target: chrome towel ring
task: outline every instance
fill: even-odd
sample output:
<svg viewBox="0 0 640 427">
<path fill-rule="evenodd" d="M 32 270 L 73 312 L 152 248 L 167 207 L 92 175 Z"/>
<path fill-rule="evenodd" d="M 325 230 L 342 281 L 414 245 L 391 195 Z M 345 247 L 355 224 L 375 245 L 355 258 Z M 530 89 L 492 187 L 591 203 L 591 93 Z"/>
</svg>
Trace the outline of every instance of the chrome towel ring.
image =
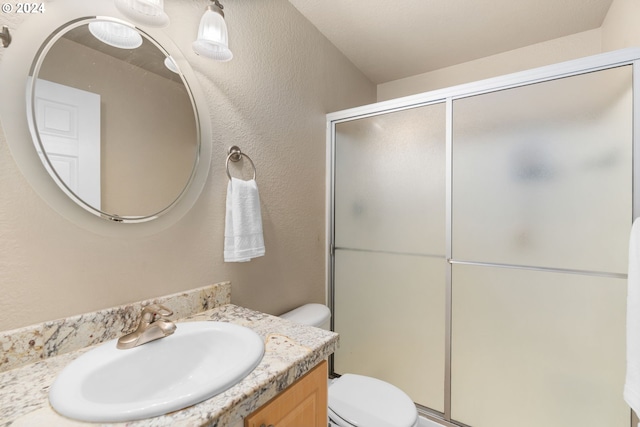
<svg viewBox="0 0 640 427">
<path fill-rule="evenodd" d="M 237 162 L 244 156 L 250 163 L 253 169 L 253 181 L 256 177 L 256 169 L 255 165 L 251 159 L 248 155 L 242 152 L 238 146 L 231 146 L 228 150 L 228 155 L 226 159 L 226 172 L 230 181 L 232 179 L 231 175 L 229 171 L 229 161 Z"/>
</svg>

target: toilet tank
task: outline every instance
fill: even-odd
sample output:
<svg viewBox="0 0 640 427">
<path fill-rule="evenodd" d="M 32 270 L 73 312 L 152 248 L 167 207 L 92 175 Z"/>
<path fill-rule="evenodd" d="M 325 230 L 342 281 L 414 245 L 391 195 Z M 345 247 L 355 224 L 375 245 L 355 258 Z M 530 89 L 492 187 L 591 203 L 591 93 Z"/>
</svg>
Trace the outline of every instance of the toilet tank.
<svg viewBox="0 0 640 427">
<path fill-rule="evenodd" d="M 329 308 L 323 304 L 309 303 L 281 315 L 280 317 L 300 324 L 312 326 L 328 330 L 330 330 L 330 322 L 331 314 Z"/>
</svg>

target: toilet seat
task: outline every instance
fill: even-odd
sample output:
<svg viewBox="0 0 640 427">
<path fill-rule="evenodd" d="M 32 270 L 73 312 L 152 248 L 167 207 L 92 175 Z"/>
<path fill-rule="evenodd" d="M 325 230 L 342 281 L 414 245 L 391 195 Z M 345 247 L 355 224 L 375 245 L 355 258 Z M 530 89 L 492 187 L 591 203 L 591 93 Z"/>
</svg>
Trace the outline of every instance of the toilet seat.
<svg viewBox="0 0 640 427">
<path fill-rule="evenodd" d="M 349 427 L 353 426 L 372 427 L 412 427 L 417 424 L 418 416 L 417 410 L 414 404 L 408 396 L 398 388 L 388 383 L 374 378 L 352 374 L 345 374 L 333 382 L 329 388 L 328 401 L 330 420 L 339 426 Z"/>
</svg>

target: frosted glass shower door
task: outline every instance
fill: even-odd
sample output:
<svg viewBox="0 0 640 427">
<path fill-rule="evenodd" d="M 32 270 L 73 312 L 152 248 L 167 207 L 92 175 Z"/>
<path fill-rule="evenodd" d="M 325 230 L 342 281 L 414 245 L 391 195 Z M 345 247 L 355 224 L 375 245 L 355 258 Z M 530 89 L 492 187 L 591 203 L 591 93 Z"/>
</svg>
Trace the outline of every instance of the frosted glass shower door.
<svg viewBox="0 0 640 427">
<path fill-rule="evenodd" d="M 476 427 L 629 427 L 630 413 L 622 398 L 625 356 L 624 318 L 628 239 L 632 218 L 632 71 L 630 65 L 466 98 L 453 101 L 452 248 L 452 320 L 451 419 Z"/>
<path fill-rule="evenodd" d="M 444 407 L 445 281 L 445 106 L 441 103 L 335 124 L 335 179 L 334 327 L 341 336 L 341 344 L 334 358 L 334 372 L 339 373 L 354 373 L 372 376 L 389 382 L 404 390 L 418 403 L 442 412 Z"/>
</svg>

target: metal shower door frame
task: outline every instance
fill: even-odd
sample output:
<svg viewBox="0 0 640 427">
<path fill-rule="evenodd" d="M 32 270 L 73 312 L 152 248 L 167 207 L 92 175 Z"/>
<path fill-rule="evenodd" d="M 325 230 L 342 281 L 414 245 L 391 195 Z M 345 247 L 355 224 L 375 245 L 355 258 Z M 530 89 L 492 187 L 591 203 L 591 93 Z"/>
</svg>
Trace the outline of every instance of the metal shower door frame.
<svg viewBox="0 0 640 427">
<path fill-rule="evenodd" d="M 453 101 L 457 99 L 554 80 L 627 65 L 632 65 L 633 104 L 632 137 L 633 162 L 632 169 L 632 221 L 640 215 L 640 161 L 636 161 L 636 156 L 640 151 L 640 48 L 629 48 L 547 66 L 480 81 L 349 109 L 327 114 L 326 121 L 326 243 L 327 250 L 325 261 L 327 280 L 327 302 L 333 313 L 335 305 L 334 261 L 335 251 L 335 182 L 336 124 L 440 103 L 446 103 L 446 232 L 446 295 L 445 344 L 444 413 L 439 413 L 420 407 L 421 413 L 448 426 L 457 427 L 464 425 L 452 422 L 451 411 L 452 307 L 452 265 L 467 262 L 453 259 L 452 246 L 453 116 Z M 639 421 L 636 414 L 631 413 L 629 425 L 635 427 Z M 563 269 L 539 268 L 545 271 L 560 271 L 570 273 L 584 273 Z M 626 275 L 614 274 L 604 274 L 609 277 L 626 278 Z M 333 354 L 330 361 L 330 373 L 333 373 Z M 334 315 L 330 326 L 334 330 Z"/>
</svg>

